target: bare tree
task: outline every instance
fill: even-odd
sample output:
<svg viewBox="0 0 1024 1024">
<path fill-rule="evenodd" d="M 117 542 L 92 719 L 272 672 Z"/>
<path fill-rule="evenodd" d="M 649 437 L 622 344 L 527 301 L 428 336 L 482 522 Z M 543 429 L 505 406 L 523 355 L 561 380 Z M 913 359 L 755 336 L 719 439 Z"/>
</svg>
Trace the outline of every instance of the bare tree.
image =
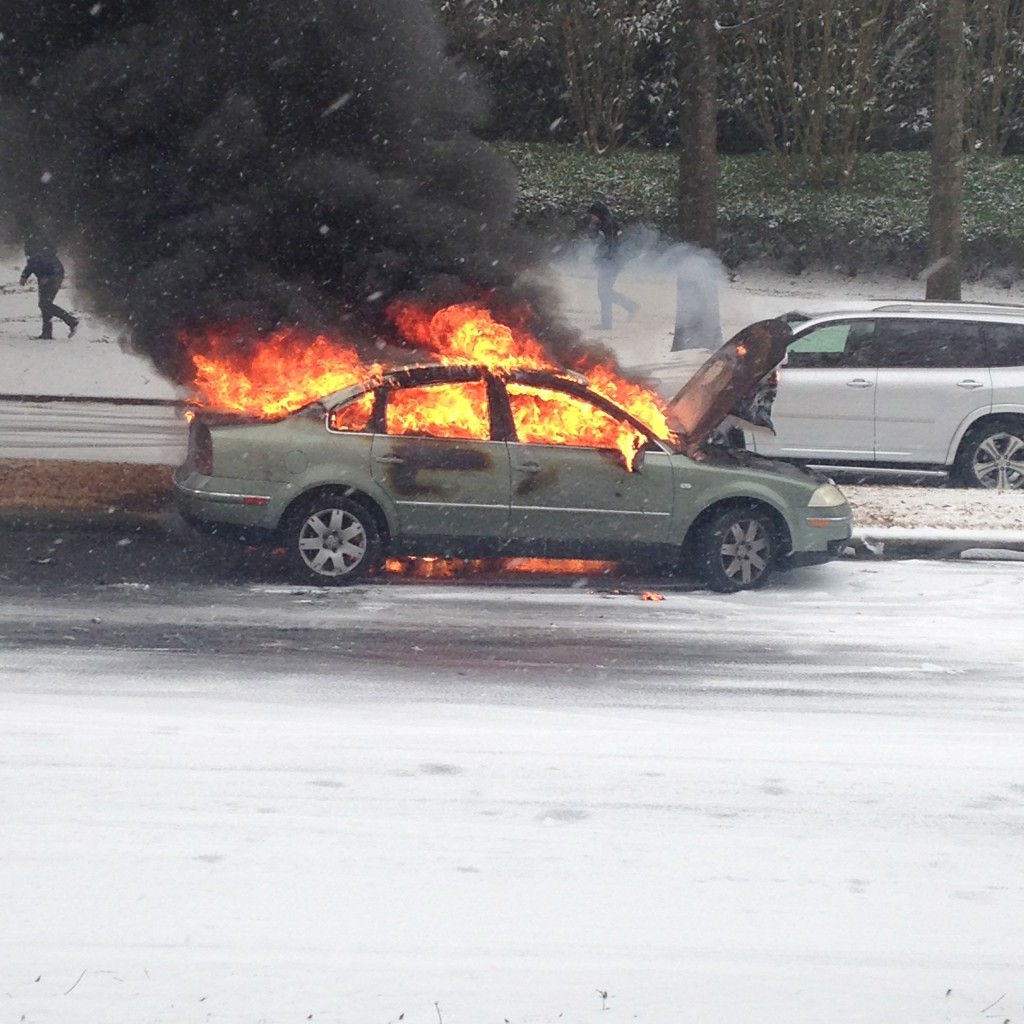
<svg viewBox="0 0 1024 1024">
<path fill-rule="evenodd" d="M 966 15 L 968 46 L 966 54 L 966 92 L 965 123 L 977 149 L 991 155 L 1003 155 L 1010 135 L 1020 129 L 1024 120 L 1024 77 L 1021 66 L 1024 55 L 1024 0 L 967 0 Z"/>
<path fill-rule="evenodd" d="M 735 86 L 743 92 L 749 119 L 767 149 L 778 157 L 784 169 L 815 184 L 847 182 L 855 162 L 885 108 L 887 88 L 927 38 L 923 3 L 894 0 L 736 0 L 728 6 L 736 61 Z"/>
<path fill-rule="evenodd" d="M 627 107 L 633 98 L 636 82 L 637 33 L 634 22 L 636 0 L 556 0 L 553 4 L 571 105 L 585 146 L 591 152 L 602 153 L 614 150 L 621 144 Z"/>
<path fill-rule="evenodd" d="M 965 0 L 937 0 L 935 16 L 936 35 L 934 116 L 931 155 L 931 188 L 929 208 L 929 269 L 926 288 L 926 299 L 959 301 L 961 297 L 961 214 L 964 158 L 963 110 L 964 104 L 964 29 Z"/>
</svg>

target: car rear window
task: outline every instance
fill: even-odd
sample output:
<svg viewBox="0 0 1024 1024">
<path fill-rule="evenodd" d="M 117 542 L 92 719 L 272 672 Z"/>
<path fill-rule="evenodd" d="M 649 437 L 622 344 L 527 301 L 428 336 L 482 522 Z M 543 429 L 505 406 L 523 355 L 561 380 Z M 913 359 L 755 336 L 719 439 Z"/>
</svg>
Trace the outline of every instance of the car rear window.
<svg viewBox="0 0 1024 1024">
<path fill-rule="evenodd" d="M 373 392 L 369 391 L 362 394 L 346 404 L 332 408 L 327 419 L 330 430 L 353 432 L 364 432 L 368 430 L 373 409 L 375 396 Z"/>
</svg>

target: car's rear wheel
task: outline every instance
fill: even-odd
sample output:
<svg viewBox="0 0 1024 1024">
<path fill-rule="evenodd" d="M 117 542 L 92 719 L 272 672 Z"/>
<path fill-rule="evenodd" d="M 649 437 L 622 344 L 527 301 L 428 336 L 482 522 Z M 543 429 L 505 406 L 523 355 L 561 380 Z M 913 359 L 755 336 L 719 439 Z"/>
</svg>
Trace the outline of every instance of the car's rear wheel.
<svg viewBox="0 0 1024 1024">
<path fill-rule="evenodd" d="M 289 513 L 283 530 L 286 553 L 291 566 L 302 579 L 322 585 L 345 584 L 362 578 L 379 564 L 383 552 L 379 532 L 372 516 L 362 504 L 348 497 L 327 493 L 303 500 Z"/>
<path fill-rule="evenodd" d="M 961 484 L 968 487 L 1014 490 L 1024 489 L 1024 420 L 1000 417 L 975 426 L 968 431 L 959 449 L 954 475 Z"/>
<path fill-rule="evenodd" d="M 734 505 L 720 512 L 703 525 L 694 545 L 694 569 L 711 590 L 725 593 L 762 587 L 774 573 L 778 542 L 775 524 L 770 513 L 754 505 Z"/>
</svg>

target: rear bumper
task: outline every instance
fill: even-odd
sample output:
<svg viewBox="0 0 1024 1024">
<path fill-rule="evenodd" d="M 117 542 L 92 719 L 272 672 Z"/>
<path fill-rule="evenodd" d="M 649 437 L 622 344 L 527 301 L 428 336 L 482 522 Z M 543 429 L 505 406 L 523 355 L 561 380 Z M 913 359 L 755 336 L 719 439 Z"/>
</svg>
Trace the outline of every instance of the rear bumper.
<svg viewBox="0 0 1024 1024">
<path fill-rule="evenodd" d="M 173 486 L 178 507 L 184 519 L 192 523 L 213 523 L 271 531 L 277 524 L 272 495 L 252 490 L 252 481 L 240 481 L 212 478 L 185 467 L 178 467 L 173 476 Z M 240 484 L 246 484 L 245 491 L 233 489 Z"/>
</svg>

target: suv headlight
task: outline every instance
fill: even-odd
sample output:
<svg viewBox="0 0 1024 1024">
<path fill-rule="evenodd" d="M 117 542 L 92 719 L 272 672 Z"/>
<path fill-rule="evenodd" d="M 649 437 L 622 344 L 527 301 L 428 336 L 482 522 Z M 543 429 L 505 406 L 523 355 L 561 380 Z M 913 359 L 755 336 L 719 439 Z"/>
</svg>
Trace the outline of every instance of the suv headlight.
<svg viewBox="0 0 1024 1024">
<path fill-rule="evenodd" d="M 808 502 L 808 507 L 836 507 L 846 503 L 846 498 L 840 489 L 834 483 L 827 483 L 819 486 L 813 493 Z"/>
</svg>

